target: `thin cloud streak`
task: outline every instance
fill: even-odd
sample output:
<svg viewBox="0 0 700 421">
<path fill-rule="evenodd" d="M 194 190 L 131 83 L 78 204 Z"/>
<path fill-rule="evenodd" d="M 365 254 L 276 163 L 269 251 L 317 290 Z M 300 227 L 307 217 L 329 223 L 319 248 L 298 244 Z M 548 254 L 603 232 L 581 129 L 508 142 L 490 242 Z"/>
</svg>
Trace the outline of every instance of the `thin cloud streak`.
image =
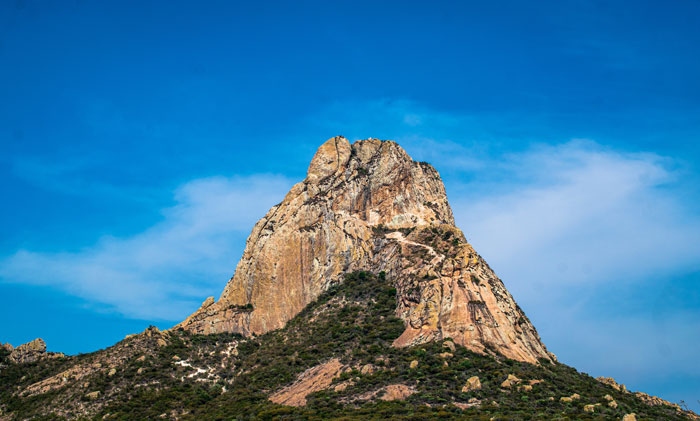
<svg viewBox="0 0 700 421">
<path fill-rule="evenodd" d="M 476 192 L 469 196 L 460 196 L 451 200 L 458 221 L 476 247 L 511 284 L 527 295 L 533 285 L 551 287 L 583 283 L 592 284 L 611 281 L 631 282 L 657 274 L 677 273 L 697 269 L 700 258 L 700 245 L 695 240 L 700 234 L 700 217 L 686 207 L 672 185 L 678 176 L 670 166 L 669 160 L 652 154 L 633 154 L 610 151 L 591 141 L 573 141 L 557 146 L 541 146 L 525 153 L 506 156 L 493 164 L 510 174 L 510 190 L 489 194 L 487 181 L 461 186 L 459 190 Z"/>
<path fill-rule="evenodd" d="M 163 220 L 139 234 L 126 238 L 103 237 L 93 246 L 71 253 L 38 253 L 23 249 L 0 261 L 0 278 L 5 282 L 52 286 L 84 299 L 100 311 L 116 311 L 128 317 L 145 319 L 178 321 L 199 304 L 202 296 L 218 294 L 233 271 L 244 246 L 244 240 L 254 223 L 285 194 L 292 183 L 282 176 L 256 175 L 248 177 L 216 177 L 193 180 L 177 189 L 174 195 L 176 205 L 163 210 Z"/>
</svg>

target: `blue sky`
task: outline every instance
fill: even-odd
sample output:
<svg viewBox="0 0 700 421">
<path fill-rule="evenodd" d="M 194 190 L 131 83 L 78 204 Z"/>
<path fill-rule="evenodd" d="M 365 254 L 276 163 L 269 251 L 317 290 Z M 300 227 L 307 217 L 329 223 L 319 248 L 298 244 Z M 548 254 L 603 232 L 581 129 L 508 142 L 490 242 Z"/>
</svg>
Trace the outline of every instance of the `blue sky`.
<svg viewBox="0 0 700 421">
<path fill-rule="evenodd" d="M 234 269 L 252 225 L 301 178 L 318 144 L 339 133 L 353 140 L 370 137 L 397 140 L 415 159 L 430 161 L 442 174 L 459 226 L 504 281 L 560 360 L 593 375 L 613 376 L 630 387 L 700 408 L 700 291 L 700 77 L 698 1 L 654 2 L 474 2 L 301 2 L 248 4 L 231 2 L 47 2 L 26 0 L 0 2 L 0 267 L 0 341 L 16 345 L 41 336 L 52 350 L 73 353 L 97 350 L 151 324 L 166 328 L 183 319 L 209 295 L 218 296 Z"/>
</svg>

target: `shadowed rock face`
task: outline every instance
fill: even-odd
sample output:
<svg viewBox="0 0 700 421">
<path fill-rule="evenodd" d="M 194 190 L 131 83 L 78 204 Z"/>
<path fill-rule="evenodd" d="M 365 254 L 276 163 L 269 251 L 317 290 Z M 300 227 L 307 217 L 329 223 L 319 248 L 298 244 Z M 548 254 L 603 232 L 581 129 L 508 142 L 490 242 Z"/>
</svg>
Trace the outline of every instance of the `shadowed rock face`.
<svg viewBox="0 0 700 421">
<path fill-rule="evenodd" d="M 349 143 L 344 137 L 335 137 L 324 143 L 317 151 L 309 167 L 306 179 L 293 187 L 280 204 L 276 205 L 254 226 L 234 275 L 227 284 L 219 300 L 207 299 L 199 310 L 177 326 L 197 333 L 236 332 L 246 335 L 256 335 L 281 327 L 335 282 L 340 282 L 345 273 L 356 270 L 385 271 L 398 290 L 397 314 L 406 322 L 406 331 L 394 342 L 397 347 L 450 337 L 456 342 L 478 352 L 495 351 L 518 360 L 534 362 L 539 358 L 553 359 L 540 340 L 536 331 L 495 274 L 466 241 L 461 231 L 456 227 L 439 174 L 431 165 L 414 161 L 395 142 L 370 139 Z"/>
</svg>

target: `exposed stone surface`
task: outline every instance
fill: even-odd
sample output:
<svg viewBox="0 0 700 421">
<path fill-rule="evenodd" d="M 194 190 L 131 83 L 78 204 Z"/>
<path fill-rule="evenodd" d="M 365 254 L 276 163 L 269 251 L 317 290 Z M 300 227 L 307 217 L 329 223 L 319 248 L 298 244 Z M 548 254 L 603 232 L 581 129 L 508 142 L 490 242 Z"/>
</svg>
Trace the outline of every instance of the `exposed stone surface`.
<svg viewBox="0 0 700 421">
<path fill-rule="evenodd" d="M 601 405 L 600 403 L 595 403 L 597 404 L 590 404 L 584 405 L 584 411 L 590 413 L 595 412 L 596 408 L 597 407 Z"/>
<path fill-rule="evenodd" d="M 94 391 L 86 394 L 86 397 L 89 399 L 93 400 L 99 398 L 101 392 L 99 391 Z"/>
<path fill-rule="evenodd" d="M 624 392 L 627 392 L 626 386 L 623 384 L 618 384 L 613 377 L 598 377 L 595 379 L 602 383 L 610 385 L 612 387 L 616 390 Z"/>
<path fill-rule="evenodd" d="M 370 364 L 365 364 L 360 370 L 361 374 L 366 375 L 364 374 L 369 374 L 373 373 L 376 369 L 374 365 Z"/>
<path fill-rule="evenodd" d="M 481 405 L 481 401 L 475 398 L 471 398 L 468 403 L 458 402 L 453 402 L 452 404 L 457 407 L 464 410 L 467 409 L 474 407 L 477 407 Z"/>
<path fill-rule="evenodd" d="M 572 402 L 575 400 L 576 400 L 580 399 L 580 395 L 577 393 L 575 393 L 568 397 L 562 397 L 561 396 L 560 401 L 565 402 Z"/>
<path fill-rule="evenodd" d="M 337 358 L 335 358 L 327 362 L 314 367 L 307 370 L 298 377 L 297 381 L 273 394 L 268 398 L 273 402 L 284 405 L 293 406 L 302 406 L 306 405 L 306 396 L 314 392 L 326 389 L 330 386 L 334 378 L 338 377 L 342 372 L 343 366 Z"/>
<path fill-rule="evenodd" d="M 437 171 L 427 163 L 414 162 L 395 142 L 370 139 L 349 143 L 344 137 L 335 137 L 324 143 L 313 157 L 305 180 L 295 185 L 280 203 L 272 208 L 254 227 L 235 272 L 218 301 L 208 298 L 198 310 L 178 326 L 197 333 L 236 332 L 247 336 L 261 334 L 281 327 L 332 284 L 341 281 L 344 274 L 353 270 L 385 271 L 399 291 L 397 314 L 406 322 L 406 330 L 395 342 L 395 346 L 406 346 L 449 337 L 456 343 L 482 353 L 494 351 L 521 361 L 536 362 L 539 358 L 554 359 L 541 342 L 535 329 L 492 270 L 466 241 L 461 231 L 456 228 L 443 184 Z"/>
<path fill-rule="evenodd" d="M 466 385 L 462 388 L 462 392 L 468 392 L 481 389 L 481 384 L 480 380 L 478 376 L 473 376 L 468 379 Z"/>
<path fill-rule="evenodd" d="M 508 388 L 521 382 L 521 379 L 512 374 L 509 374 L 507 378 L 501 383 L 501 387 L 506 388 Z"/>
<path fill-rule="evenodd" d="M 623 416 L 622 421 L 637 421 L 637 418 L 635 413 L 631 413 Z"/>
<path fill-rule="evenodd" d="M 401 400 L 405 400 L 409 396 L 415 393 L 415 388 L 401 384 L 394 384 L 383 387 L 383 393 L 379 399 L 386 401 Z"/>
<path fill-rule="evenodd" d="M 683 410 L 678 404 L 672 403 L 661 398 L 654 396 L 641 392 L 634 392 L 633 394 L 643 401 L 645 403 L 652 406 L 663 405 L 671 406 L 672 407 L 679 411 Z"/>
<path fill-rule="evenodd" d="M 35 339 L 35 340 L 19 346 L 12 351 L 9 358 L 14 362 L 19 363 L 24 363 L 37 361 L 39 359 L 46 353 L 46 343 L 40 338 Z"/>
</svg>

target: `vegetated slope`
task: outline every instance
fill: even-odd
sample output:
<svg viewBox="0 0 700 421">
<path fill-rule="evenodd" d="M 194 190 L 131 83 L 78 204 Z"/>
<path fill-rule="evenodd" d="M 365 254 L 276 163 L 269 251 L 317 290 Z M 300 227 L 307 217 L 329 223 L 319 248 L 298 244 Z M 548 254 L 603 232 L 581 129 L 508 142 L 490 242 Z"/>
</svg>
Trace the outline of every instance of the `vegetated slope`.
<svg viewBox="0 0 700 421">
<path fill-rule="evenodd" d="M 196 335 L 186 331 L 158 332 L 155 328 L 129 338 L 111 348 L 95 353 L 18 365 L 6 363 L 6 353 L 0 355 L 0 395 L 3 419 L 49 419 L 82 417 L 100 419 L 150 419 L 159 417 L 185 419 L 321 419 L 327 418 L 368 419 L 472 418 L 477 419 L 568 419 L 619 418 L 633 412 L 640 419 L 684 419 L 683 415 L 670 406 L 648 406 L 632 394 L 617 390 L 563 364 L 542 360 L 539 365 L 516 361 L 495 354 L 479 355 L 447 339 L 404 348 L 390 346 L 404 330 L 404 323 L 395 316 L 396 290 L 383 273 L 354 272 L 324 293 L 282 328 L 248 340 L 234 334 Z M 68 372 L 67 379 L 45 393 L 33 394 L 38 384 Z"/>
</svg>

